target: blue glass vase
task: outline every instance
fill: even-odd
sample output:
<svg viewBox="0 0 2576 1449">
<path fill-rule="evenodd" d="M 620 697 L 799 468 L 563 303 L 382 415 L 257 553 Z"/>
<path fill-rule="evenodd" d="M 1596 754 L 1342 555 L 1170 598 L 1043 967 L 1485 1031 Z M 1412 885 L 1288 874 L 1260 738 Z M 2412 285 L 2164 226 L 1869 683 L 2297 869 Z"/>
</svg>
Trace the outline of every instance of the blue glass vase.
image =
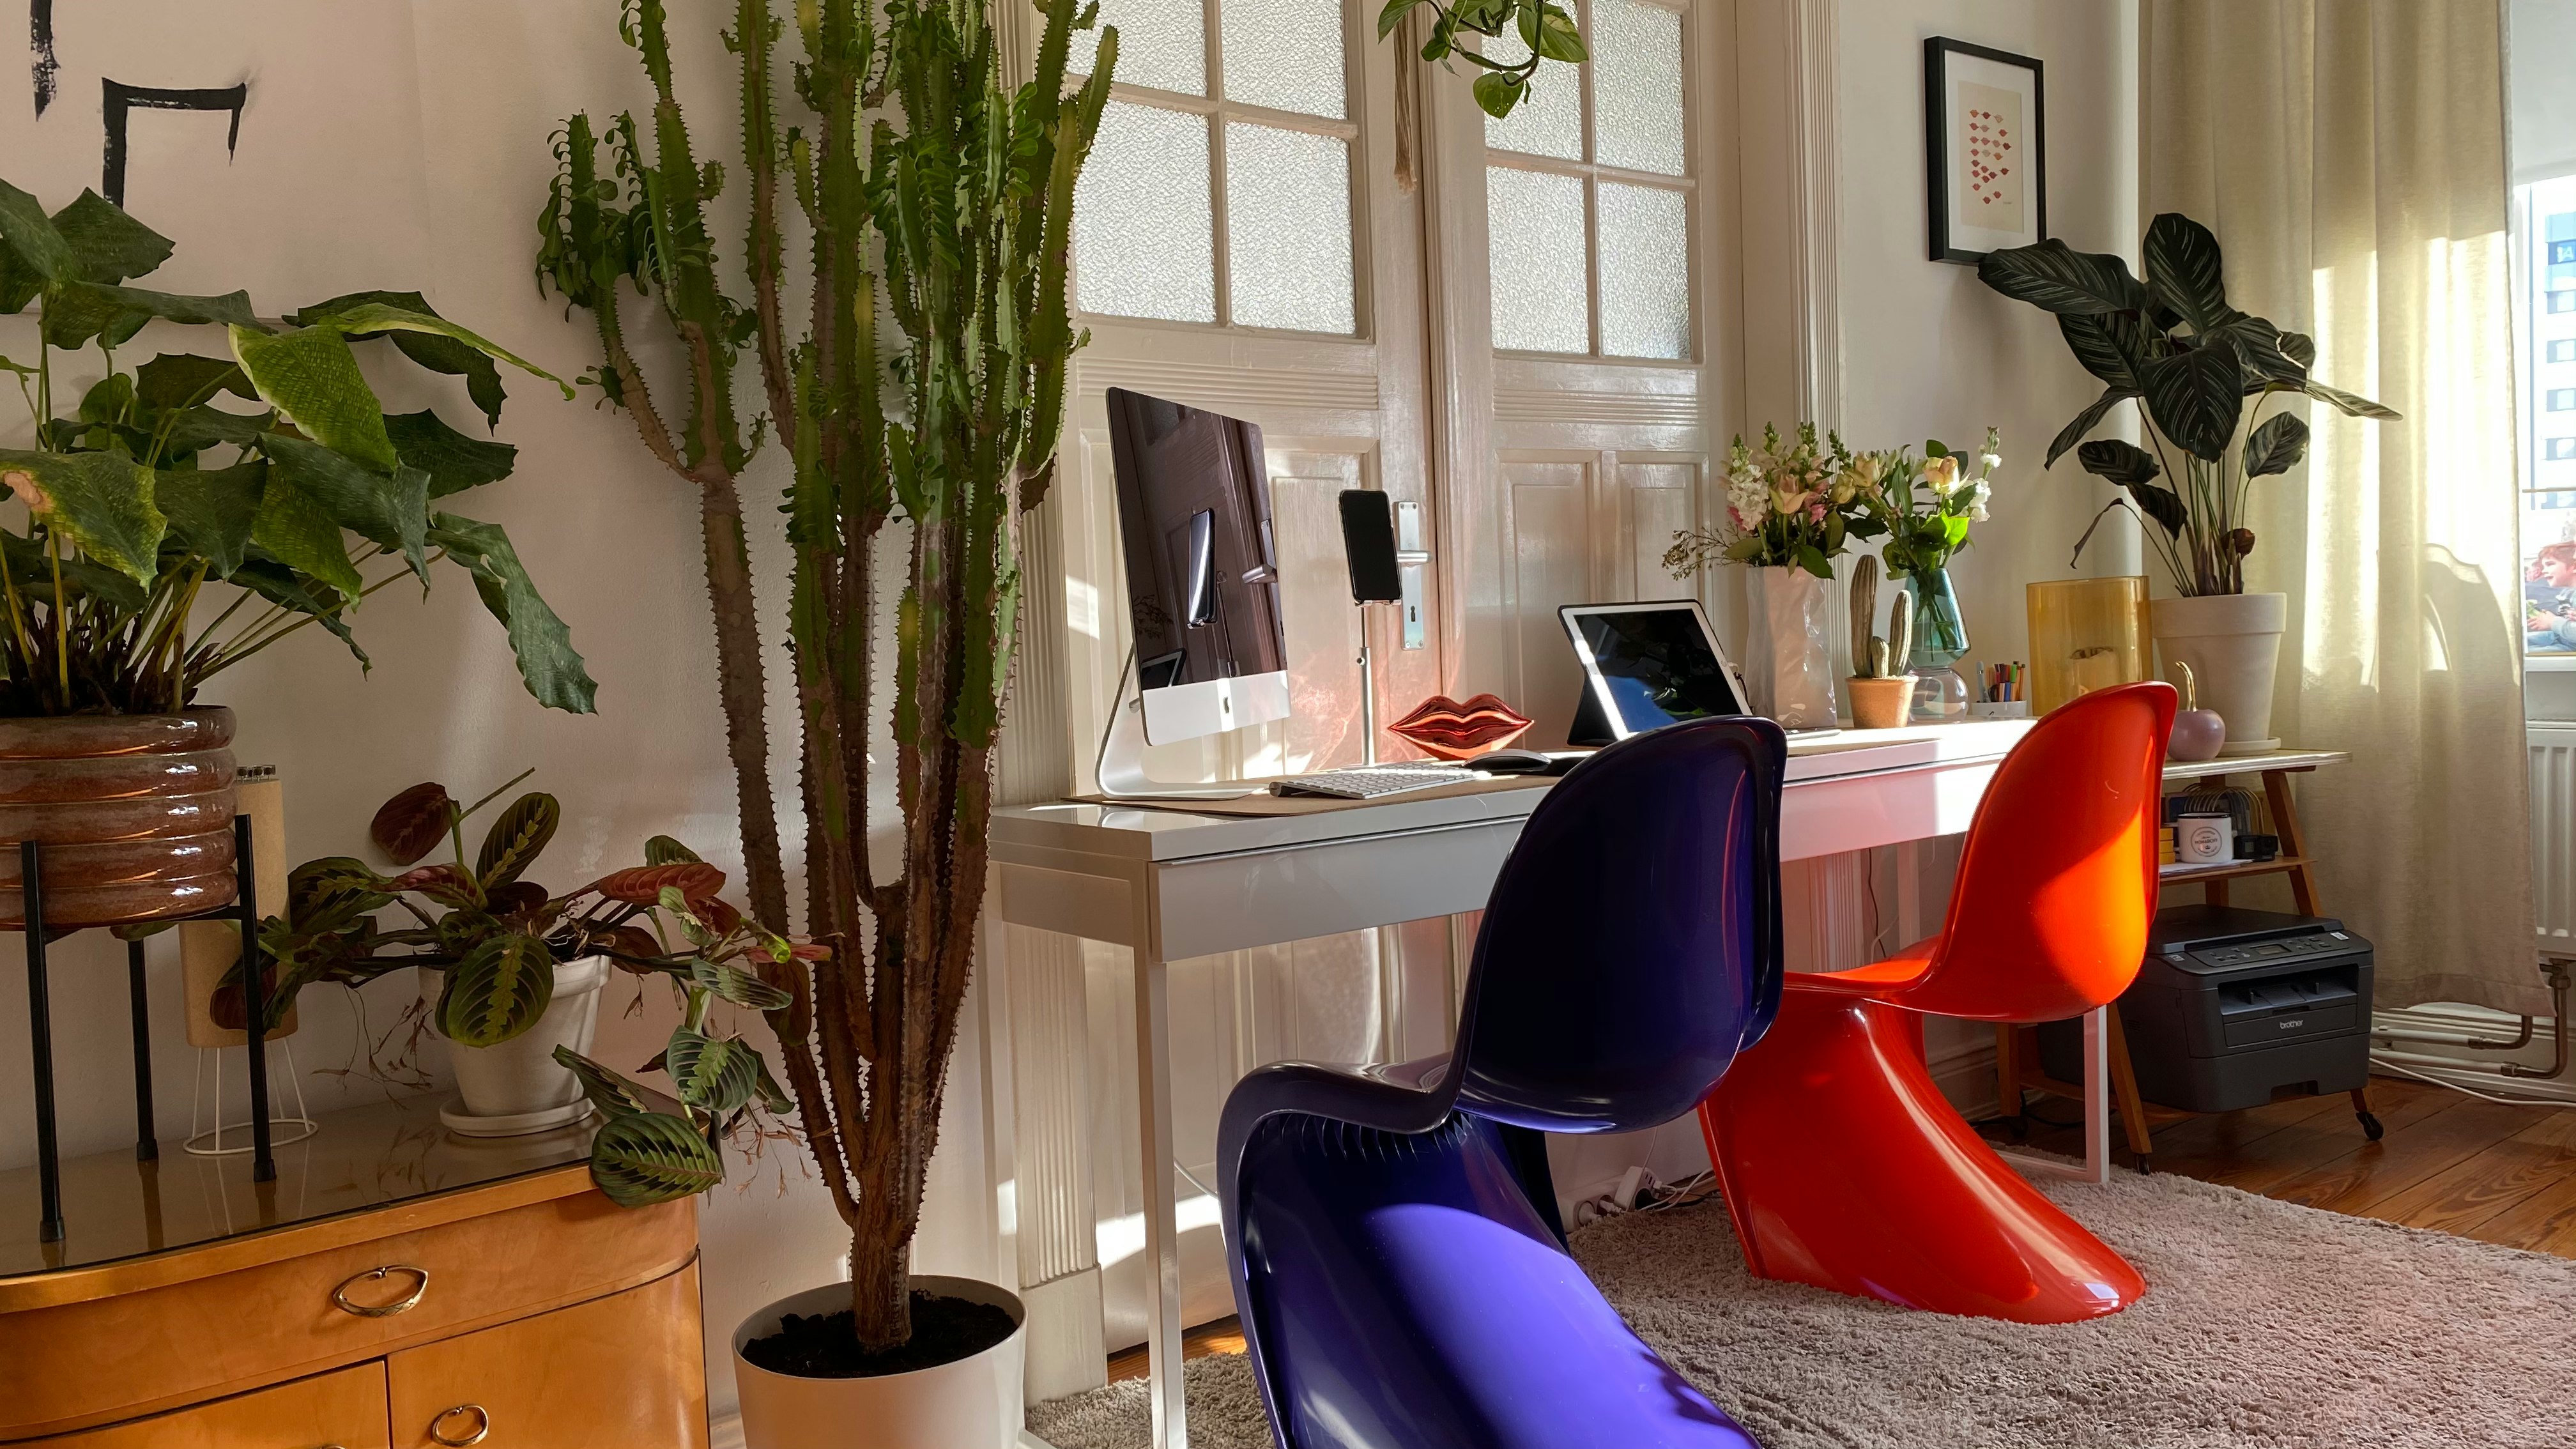
<svg viewBox="0 0 2576 1449">
<path fill-rule="evenodd" d="M 1970 689 L 1954 667 L 1971 647 L 1947 568 L 1933 568 L 1905 578 L 1905 586 L 1913 595 L 1913 637 L 1907 663 L 1918 680 L 1913 696 L 1912 719 L 1915 723 L 1955 723 L 1965 720 Z"/>
</svg>

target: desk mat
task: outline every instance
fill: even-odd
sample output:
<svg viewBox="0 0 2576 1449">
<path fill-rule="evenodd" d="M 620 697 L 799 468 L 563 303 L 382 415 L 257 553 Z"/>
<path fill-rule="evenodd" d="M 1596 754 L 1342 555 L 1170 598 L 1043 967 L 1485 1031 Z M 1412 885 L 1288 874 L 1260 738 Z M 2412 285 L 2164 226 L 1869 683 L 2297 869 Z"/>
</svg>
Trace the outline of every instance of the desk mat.
<svg viewBox="0 0 2576 1449">
<path fill-rule="evenodd" d="M 1078 803 L 1129 808 L 1157 809 L 1196 815 L 1244 817 L 1298 816 L 1388 804 L 1537 787 L 1553 783 L 1554 776 L 1522 775 L 1484 778 L 1401 793 L 1372 800 L 1352 800 L 1318 796 L 1284 797 L 1262 793 L 1230 799 L 1194 800 L 1152 800 L 1114 799 L 1094 794 L 1069 797 Z"/>
</svg>

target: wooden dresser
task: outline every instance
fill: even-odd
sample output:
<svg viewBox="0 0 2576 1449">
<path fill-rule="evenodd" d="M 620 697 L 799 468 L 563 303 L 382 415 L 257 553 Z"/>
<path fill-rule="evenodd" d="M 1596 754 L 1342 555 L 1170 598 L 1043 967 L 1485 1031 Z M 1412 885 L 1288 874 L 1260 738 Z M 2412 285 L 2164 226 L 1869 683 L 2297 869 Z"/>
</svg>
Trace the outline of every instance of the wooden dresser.
<svg viewBox="0 0 2576 1449">
<path fill-rule="evenodd" d="M 247 1157 L 195 1158 L 168 1147 L 160 1163 L 137 1163 L 131 1149 L 63 1163 L 67 1239 L 40 1246 L 33 1170 L 0 1173 L 0 1443 L 80 1449 L 425 1449 L 471 1444 L 504 1449 L 700 1449 L 707 1443 L 694 1200 L 631 1213 L 612 1206 L 587 1181 L 587 1128 L 491 1142 L 458 1138 L 439 1127 L 434 1097 L 326 1114 L 312 1140 L 277 1149 L 278 1181 L 253 1185 Z"/>
</svg>

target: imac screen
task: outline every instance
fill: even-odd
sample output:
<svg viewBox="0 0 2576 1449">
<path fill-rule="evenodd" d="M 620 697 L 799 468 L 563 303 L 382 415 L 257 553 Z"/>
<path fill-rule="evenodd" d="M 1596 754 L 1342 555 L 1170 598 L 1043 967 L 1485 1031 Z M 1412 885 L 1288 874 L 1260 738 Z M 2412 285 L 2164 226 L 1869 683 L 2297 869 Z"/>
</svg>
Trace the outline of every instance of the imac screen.
<svg viewBox="0 0 2576 1449">
<path fill-rule="evenodd" d="M 1746 713 L 1729 676 L 1695 612 L 1686 606 L 1578 614 L 1573 619 L 1590 651 L 1620 722 L 1628 733 L 1638 733 L 1683 721 Z"/>
<path fill-rule="evenodd" d="M 1142 687 L 1151 690 L 1282 671 L 1286 652 L 1277 592 L 1270 506 L 1260 429 L 1250 423 L 1113 387 L 1107 394 L 1124 560 Z"/>
</svg>

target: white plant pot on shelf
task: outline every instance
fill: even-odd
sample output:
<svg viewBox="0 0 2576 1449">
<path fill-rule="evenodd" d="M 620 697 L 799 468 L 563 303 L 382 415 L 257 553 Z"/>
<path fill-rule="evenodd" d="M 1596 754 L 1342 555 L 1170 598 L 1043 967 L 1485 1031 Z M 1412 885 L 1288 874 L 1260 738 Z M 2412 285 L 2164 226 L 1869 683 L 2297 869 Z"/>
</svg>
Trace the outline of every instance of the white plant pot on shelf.
<svg viewBox="0 0 2576 1449">
<path fill-rule="evenodd" d="M 2287 596 L 2281 592 L 2154 599 L 2151 603 L 2152 631 L 2166 674 L 2173 674 L 2175 664 L 2189 664 L 2196 680 L 2200 705 L 2219 714 L 2225 723 L 2226 742 L 2220 756 L 2256 755 L 2278 750 L 2281 741 L 2271 732 L 2271 717 L 2280 646 L 2287 619 Z"/>
<path fill-rule="evenodd" d="M 545 1013 L 523 1034 L 492 1047 L 473 1047 L 445 1041 L 460 1098 L 440 1110 L 443 1125 L 465 1136 L 504 1137 L 551 1130 L 580 1121 L 590 1111 L 577 1078 L 553 1059 L 558 1045 L 587 1056 L 593 1046 L 600 992 L 611 970 L 608 958 L 593 956 L 557 964 L 553 997 Z M 433 1002 L 443 986 L 443 972 L 422 967 L 422 977 Z"/>
<path fill-rule="evenodd" d="M 785 1314 L 824 1315 L 848 1309 L 851 1289 L 847 1283 L 830 1284 L 774 1302 L 741 1323 L 731 1341 L 746 1449 L 1016 1449 L 1024 1420 L 1022 1395 L 1026 1331 L 1025 1309 L 1015 1295 L 995 1285 L 964 1278 L 915 1275 L 911 1283 L 925 1292 L 1003 1307 L 1017 1326 L 1005 1340 L 968 1358 L 911 1372 L 860 1378 L 810 1378 L 773 1372 L 748 1362 L 742 1352 L 748 1343 L 776 1332 Z"/>
</svg>

